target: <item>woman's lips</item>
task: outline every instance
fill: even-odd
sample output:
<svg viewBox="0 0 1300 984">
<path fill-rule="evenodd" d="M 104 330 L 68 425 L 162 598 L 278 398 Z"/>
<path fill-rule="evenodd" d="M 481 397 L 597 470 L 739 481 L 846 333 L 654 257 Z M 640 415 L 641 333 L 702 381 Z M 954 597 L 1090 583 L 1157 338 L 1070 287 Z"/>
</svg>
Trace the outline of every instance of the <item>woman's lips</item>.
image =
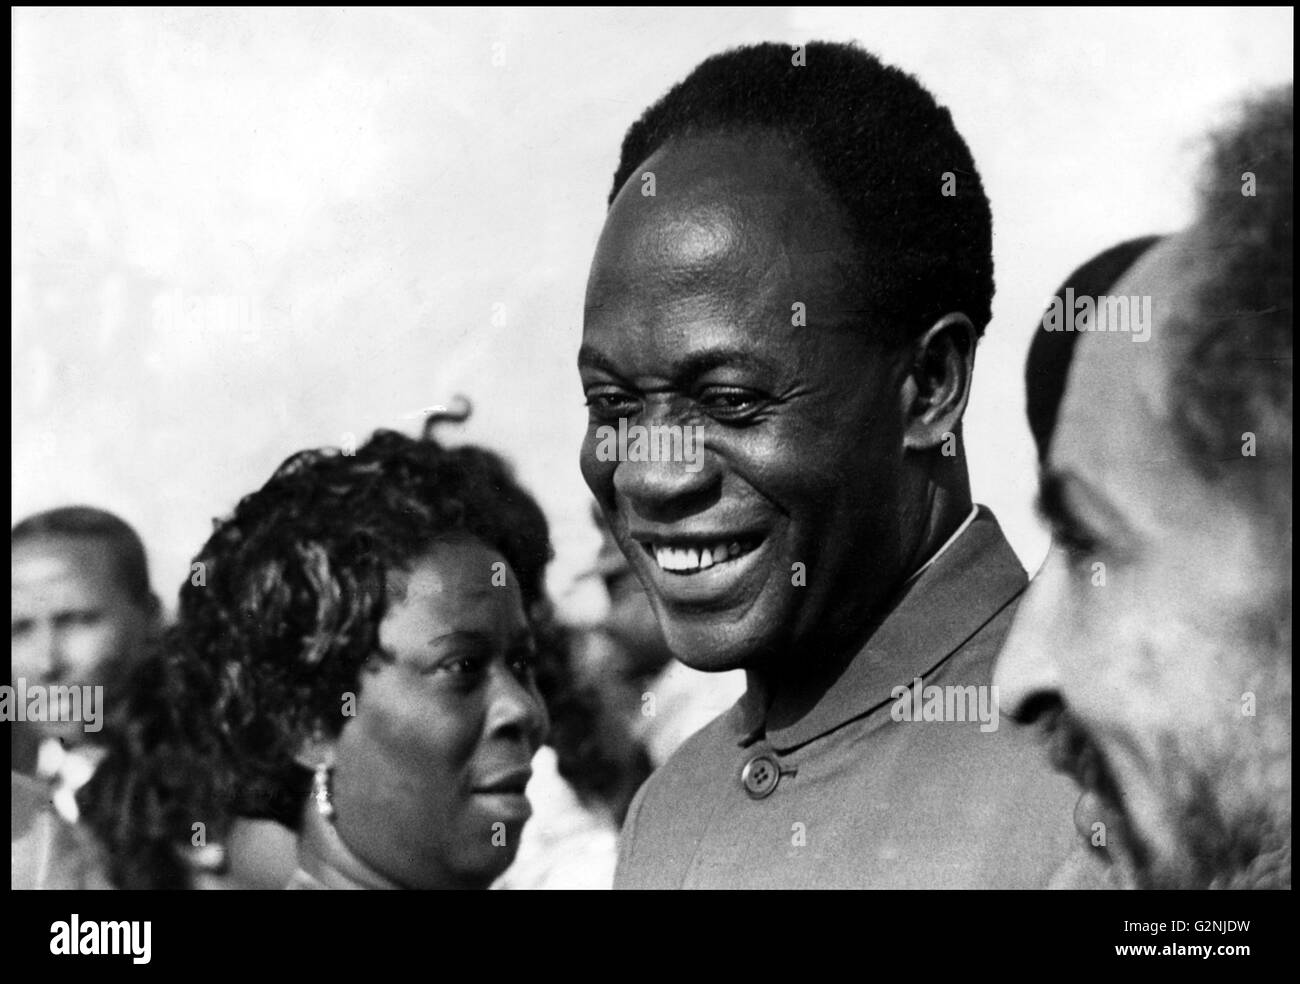
<svg viewBox="0 0 1300 984">
<path fill-rule="evenodd" d="M 477 794 L 492 795 L 502 794 L 523 795 L 532 775 L 531 767 L 525 766 L 498 773 L 474 786 L 472 791 Z"/>
<path fill-rule="evenodd" d="M 517 823 L 526 820 L 532 813 L 531 805 L 525 793 L 525 789 L 532 775 L 531 768 L 517 768 L 493 776 L 473 788 L 471 792 L 481 808 L 495 820 Z"/>
</svg>

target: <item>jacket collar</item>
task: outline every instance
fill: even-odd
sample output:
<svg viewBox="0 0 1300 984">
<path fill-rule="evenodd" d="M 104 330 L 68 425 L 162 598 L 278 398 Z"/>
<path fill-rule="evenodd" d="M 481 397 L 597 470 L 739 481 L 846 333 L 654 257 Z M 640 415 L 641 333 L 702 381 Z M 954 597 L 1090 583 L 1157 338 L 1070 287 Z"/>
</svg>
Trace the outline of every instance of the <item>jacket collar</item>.
<svg viewBox="0 0 1300 984">
<path fill-rule="evenodd" d="M 790 751 L 862 717 L 891 700 L 894 688 L 930 674 L 1023 591 L 1028 578 L 991 512 L 982 505 L 968 527 L 918 577 L 906 583 L 869 638 L 853 658 L 798 687 L 769 695 L 751 671 L 748 690 L 739 703 L 743 747 L 764 735 L 776 751 Z"/>
</svg>

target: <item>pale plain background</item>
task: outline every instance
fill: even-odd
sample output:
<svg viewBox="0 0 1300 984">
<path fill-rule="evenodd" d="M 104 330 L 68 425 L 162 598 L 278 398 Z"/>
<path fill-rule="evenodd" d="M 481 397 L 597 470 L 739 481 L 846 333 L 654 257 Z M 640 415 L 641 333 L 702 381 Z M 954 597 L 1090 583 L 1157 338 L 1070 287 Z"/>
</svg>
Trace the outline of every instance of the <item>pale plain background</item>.
<svg viewBox="0 0 1300 984">
<path fill-rule="evenodd" d="M 1024 416 L 1023 361 L 1047 295 L 1081 261 L 1127 237 L 1179 227 L 1189 217 L 1191 180 L 1203 132 L 1247 92 L 1292 78 L 1293 12 L 1289 9 L 1025 10 L 715 8 L 678 10 L 12 10 L 12 518 L 77 501 L 116 510 L 145 536 L 159 589 L 169 606 L 211 524 L 297 448 L 362 440 L 376 426 L 418 431 L 420 411 L 465 392 L 477 408 L 468 426 L 445 436 L 489 444 L 507 454 L 550 516 L 558 553 L 550 586 L 570 615 L 592 614 L 599 597 L 581 575 L 598 545 L 576 459 L 586 419 L 575 367 L 585 279 L 624 129 L 705 56 L 743 42 L 853 40 L 919 77 L 951 111 L 973 152 L 994 207 L 997 290 L 993 322 L 980 349 L 966 431 L 976 498 L 992 507 L 1031 572 L 1047 546 L 1032 511 L 1036 461 Z"/>
</svg>

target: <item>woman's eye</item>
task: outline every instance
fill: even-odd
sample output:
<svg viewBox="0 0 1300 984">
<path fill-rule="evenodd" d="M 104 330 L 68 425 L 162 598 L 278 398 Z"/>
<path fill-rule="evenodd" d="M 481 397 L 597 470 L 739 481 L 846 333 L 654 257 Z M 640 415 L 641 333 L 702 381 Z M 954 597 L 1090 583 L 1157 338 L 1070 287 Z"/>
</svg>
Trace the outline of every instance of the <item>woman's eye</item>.
<svg viewBox="0 0 1300 984">
<path fill-rule="evenodd" d="M 438 672 L 444 672 L 454 677 L 465 678 L 471 677 L 482 673 L 486 665 L 487 660 L 480 656 L 453 656 L 440 661 L 434 669 Z"/>
</svg>

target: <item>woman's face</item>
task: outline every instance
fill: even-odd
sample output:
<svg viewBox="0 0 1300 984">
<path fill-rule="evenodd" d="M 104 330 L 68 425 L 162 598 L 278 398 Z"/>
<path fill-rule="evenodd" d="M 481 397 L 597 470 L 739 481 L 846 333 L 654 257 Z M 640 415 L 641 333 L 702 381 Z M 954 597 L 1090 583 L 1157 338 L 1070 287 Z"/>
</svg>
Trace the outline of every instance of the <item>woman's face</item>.
<svg viewBox="0 0 1300 984">
<path fill-rule="evenodd" d="M 484 888 L 513 861 L 530 808 L 523 790 L 531 774 L 530 763 L 549 723 L 533 674 L 534 646 L 515 576 L 500 554 L 474 538 L 460 537 L 438 542 L 408 570 L 390 579 L 390 607 L 380 627 L 380 643 L 392 658 L 363 673 L 354 715 L 343 727 L 336 751 L 333 790 L 337 829 L 347 846 L 372 868 L 403 885 L 418 888 Z M 345 710 L 350 702 L 340 694 L 340 707 Z"/>
</svg>

